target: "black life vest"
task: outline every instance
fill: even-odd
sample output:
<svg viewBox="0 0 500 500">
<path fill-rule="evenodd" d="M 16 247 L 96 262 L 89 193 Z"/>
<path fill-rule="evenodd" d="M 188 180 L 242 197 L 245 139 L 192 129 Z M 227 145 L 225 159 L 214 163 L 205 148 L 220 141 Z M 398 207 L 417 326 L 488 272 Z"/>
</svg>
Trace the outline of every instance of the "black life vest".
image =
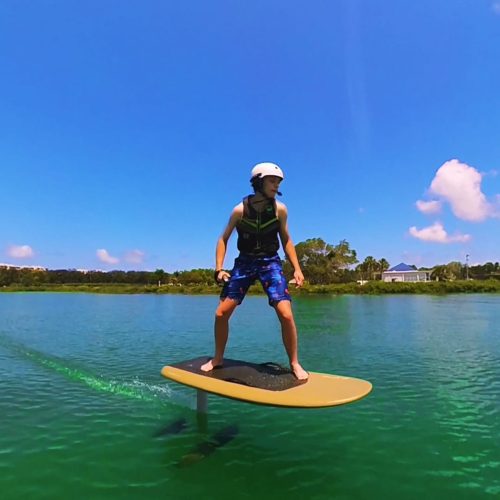
<svg viewBox="0 0 500 500">
<path fill-rule="evenodd" d="M 252 206 L 251 201 L 252 195 L 243 198 L 243 215 L 236 227 L 238 234 L 237 246 L 240 253 L 255 256 L 268 256 L 275 255 L 278 251 L 280 245 L 278 235 L 280 224 L 277 215 L 276 201 L 270 198 L 264 205 L 263 209 L 260 213 Z"/>
</svg>

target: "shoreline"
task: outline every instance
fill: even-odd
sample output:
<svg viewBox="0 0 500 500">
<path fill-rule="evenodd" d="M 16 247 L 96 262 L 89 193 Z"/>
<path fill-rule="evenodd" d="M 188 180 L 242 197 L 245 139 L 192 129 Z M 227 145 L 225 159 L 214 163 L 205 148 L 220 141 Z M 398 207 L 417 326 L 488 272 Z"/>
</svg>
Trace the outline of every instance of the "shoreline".
<svg viewBox="0 0 500 500">
<path fill-rule="evenodd" d="M 353 283 L 322 285 L 313 285 L 307 284 L 300 289 L 289 288 L 292 296 L 327 295 L 373 295 L 396 294 L 417 294 L 440 295 L 455 293 L 500 293 L 500 280 L 470 280 L 468 281 L 401 283 L 389 283 L 378 281 L 369 282 L 363 285 Z M 13 285 L 0 287 L 0 293 L 31 292 L 85 293 L 108 294 L 153 294 L 160 295 L 164 294 L 181 295 L 219 295 L 221 288 L 215 285 L 161 285 L 95 284 L 58 284 L 49 286 L 45 285 L 33 286 Z M 265 295 L 258 284 L 254 284 L 249 290 L 248 295 Z"/>
</svg>

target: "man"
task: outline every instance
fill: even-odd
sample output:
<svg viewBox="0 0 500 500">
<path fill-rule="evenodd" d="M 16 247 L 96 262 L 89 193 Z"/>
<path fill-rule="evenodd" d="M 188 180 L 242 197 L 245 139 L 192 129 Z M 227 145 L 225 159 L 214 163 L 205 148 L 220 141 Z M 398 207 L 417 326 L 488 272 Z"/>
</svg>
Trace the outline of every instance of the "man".
<svg viewBox="0 0 500 500">
<path fill-rule="evenodd" d="M 215 356 L 200 368 L 204 371 L 210 371 L 214 368 L 223 364 L 223 356 L 229 333 L 229 320 L 236 307 L 243 301 L 250 285 L 259 280 L 268 296 L 269 303 L 275 310 L 281 325 L 283 343 L 289 358 L 290 367 L 296 378 L 300 380 L 308 379 L 308 375 L 298 361 L 298 350 L 297 331 L 293 315 L 290 296 L 278 253 L 280 242 L 294 270 L 294 277 L 297 288 L 303 284 L 304 279 L 288 229 L 286 206 L 274 198 L 279 194 L 279 187 L 284 175 L 279 166 L 273 163 L 258 163 L 252 170 L 251 181 L 255 195 L 249 195 L 233 209 L 228 224 L 217 242 L 215 276 L 216 281 L 225 284 L 221 293 L 221 300 L 216 310 L 214 330 L 215 336 Z M 238 234 L 238 249 L 240 253 L 230 274 L 222 269 L 226 253 L 228 240 L 235 228 Z"/>
</svg>

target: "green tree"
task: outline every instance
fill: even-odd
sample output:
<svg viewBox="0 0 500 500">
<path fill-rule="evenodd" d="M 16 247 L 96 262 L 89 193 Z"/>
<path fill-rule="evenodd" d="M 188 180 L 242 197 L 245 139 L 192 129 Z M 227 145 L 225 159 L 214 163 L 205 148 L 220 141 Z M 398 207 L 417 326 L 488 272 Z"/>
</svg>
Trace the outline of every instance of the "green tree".
<svg viewBox="0 0 500 500">
<path fill-rule="evenodd" d="M 378 262 L 371 256 L 367 256 L 362 263 L 359 264 L 356 268 L 356 270 L 359 274 L 361 280 L 374 280 L 374 273 L 378 268 Z"/>
<path fill-rule="evenodd" d="M 372 256 L 367 256 L 363 262 L 363 264 L 365 267 L 367 275 L 368 275 L 368 279 L 373 280 L 374 280 L 374 273 L 377 271 L 378 267 L 378 263 L 376 259 Z"/>
<path fill-rule="evenodd" d="M 390 268 L 390 264 L 389 263 L 385 258 L 381 258 L 378 262 L 378 267 L 381 274 L 386 271 Z"/>
<path fill-rule="evenodd" d="M 454 278 L 449 269 L 447 265 L 439 265 L 434 267 L 431 273 L 431 280 L 442 281 L 452 281 Z"/>
<path fill-rule="evenodd" d="M 154 273 L 156 282 L 160 287 L 163 282 L 164 282 L 165 278 L 165 271 L 162 269 L 156 269 L 156 270 Z"/>
<path fill-rule="evenodd" d="M 320 238 L 313 238 L 300 243 L 296 245 L 296 250 L 298 259 L 306 279 L 313 284 L 326 284 L 341 281 L 343 272 L 351 265 L 357 262 L 356 252 L 352 249 L 346 240 L 342 240 L 335 246 L 327 243 Z M 286 270 L 290 270 L 289 265 Z"/>
<path fill-rule="evenodd" d="M 367 256 L 363 262 L 358 265 L 355 269 L 358 274 L 358 278 L 362 280 L 368 279 L 369 280 L 382 279 L 382 273 L 390 268 L 388 261 L 384 258 L 377 261 L 373 256 Z"/>
<path fill-rule="evenodd" d="M 0 270 L 0 286 L 8 286 L 18 282 L 18 270 L 14 268 L 10 267 L 1 267 Z"/>
<path fill-rule="evenodd" d="M 446 265 L 447 268 L 449 273 L 452 277 L 452 280 L 463 279 L 465 279 L 465 268 L 462 263 L 458 262 L 454 261 L 456 262 L 451 262 Z"/>
<path fill-rule="evenodd" d="M 350 248 L 350 244 L 344 238 L 334 247 L 333 252 L 327 257 L 332 260 L 336 275 L 339 277 L 343 276 L 350 267 L 358 262 L 357 255 L 355 250 Z"/>
</svg>

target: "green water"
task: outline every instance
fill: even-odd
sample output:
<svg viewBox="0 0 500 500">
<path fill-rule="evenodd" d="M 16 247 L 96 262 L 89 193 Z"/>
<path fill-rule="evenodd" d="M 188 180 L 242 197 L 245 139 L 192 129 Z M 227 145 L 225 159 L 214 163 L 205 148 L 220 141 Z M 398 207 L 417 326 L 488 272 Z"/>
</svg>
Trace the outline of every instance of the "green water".
<svg viewBox="0 0 500 500">
<path fill-rule="evenodd" d="M 0 494 L 2 499 L 31 498 L 206 498 L 369 499 L 500 498 L 500 295 L 342 297 L 300 298 L 293 301 L 300 333 L 300 357 L 306 369 L 360 377 L 370 380 L 375 388 L 368 397 L 352 405 L 320 410 L 292 410 L 255 406 L 209 396 L 208 429 L 197 427 L 195 391 L 164 380 L 159 374 L 162 365 L 211 352 L 212 317 L 217 297 L 59 294 L 0 294 Z M 286 362 L 275 316 L 263 297 L 248 297 L 234 316 L 227 356 L 259 362 L 269 361 Z M 166 427 L 174 421 L 182 422 L 169 433 Z"/>
</svg>

